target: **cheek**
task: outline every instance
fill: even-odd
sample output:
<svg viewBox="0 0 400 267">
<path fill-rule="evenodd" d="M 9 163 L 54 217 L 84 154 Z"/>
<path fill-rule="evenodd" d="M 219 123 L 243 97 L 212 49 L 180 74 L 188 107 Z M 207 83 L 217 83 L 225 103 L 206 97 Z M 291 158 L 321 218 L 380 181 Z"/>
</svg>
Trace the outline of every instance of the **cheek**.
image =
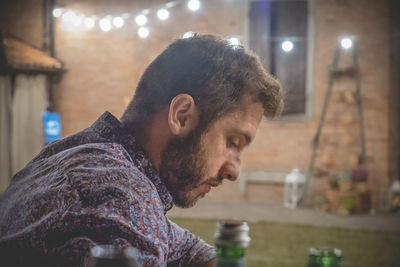
<svg viewBox="0 0 400 267">
<path fill-rule="evenodd" d="M 226 149 L 226 145 L 224 141 L 216 139 L 208 145 L 205 154 L 206 155 L 205 160 L 208 167 L 208 169 L 211 173 L 211 175 L 216 175 L 219 170 L 220 167 L 223 163 L 225 158 L 225 154 L 227 153 Z"/>
</svg>

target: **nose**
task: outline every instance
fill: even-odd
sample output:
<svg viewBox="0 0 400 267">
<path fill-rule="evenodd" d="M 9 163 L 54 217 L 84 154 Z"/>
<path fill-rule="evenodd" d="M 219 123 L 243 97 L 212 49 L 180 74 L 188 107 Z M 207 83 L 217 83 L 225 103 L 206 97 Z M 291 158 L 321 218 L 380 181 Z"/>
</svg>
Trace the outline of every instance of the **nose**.
<svg viewBox="0 0 400 267">
<path fill-rule="evenodd" d="M 225 179 L 232 181 L 236 181 L 239 175 L 240 169 L 240 164 L 237 162 L 225 162 L 227 163 L 223 164 L 219 172 L 219 176 Z"/>
</svg>

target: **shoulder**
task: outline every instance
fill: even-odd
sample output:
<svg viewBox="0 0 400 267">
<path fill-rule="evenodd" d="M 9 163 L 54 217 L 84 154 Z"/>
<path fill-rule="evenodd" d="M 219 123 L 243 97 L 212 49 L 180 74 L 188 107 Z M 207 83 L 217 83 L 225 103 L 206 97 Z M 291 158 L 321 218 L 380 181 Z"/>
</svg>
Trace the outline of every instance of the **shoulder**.
<svg viewBox="0 0 400 267">
<path fill-rule="evenodd" d="M 87 162 L 91 161 L 95 159 L 102 159 L 106 161 L 117 161 L 121 162 L 128 161 L 132 161 L 128 153 L 121 144 L 115 143 L 92 143 L 84 144 L 67 149 L 55 155 L 60 160 L 64 161 L 69 160 L 73 160 L 78 161 Z"/>
</svg>

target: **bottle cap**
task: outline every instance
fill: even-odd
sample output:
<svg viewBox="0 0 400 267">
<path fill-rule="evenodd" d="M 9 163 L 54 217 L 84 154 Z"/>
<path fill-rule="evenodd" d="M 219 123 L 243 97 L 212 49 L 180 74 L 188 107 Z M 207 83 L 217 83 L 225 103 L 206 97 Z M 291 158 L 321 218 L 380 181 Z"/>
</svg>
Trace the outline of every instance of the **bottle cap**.
<svg viewBox="0 0 400 267">
<path fill-rule="evenodd" d="M 248 246 L 251 240 L 248 235 L 249 227 L 245 221 L 225 220 L 226 221 L 221 221 L 217 223 L 217 230 L 214 236 L 215 241 L 216 245 L 234 246 L 244 248 Z"/>
</svg>

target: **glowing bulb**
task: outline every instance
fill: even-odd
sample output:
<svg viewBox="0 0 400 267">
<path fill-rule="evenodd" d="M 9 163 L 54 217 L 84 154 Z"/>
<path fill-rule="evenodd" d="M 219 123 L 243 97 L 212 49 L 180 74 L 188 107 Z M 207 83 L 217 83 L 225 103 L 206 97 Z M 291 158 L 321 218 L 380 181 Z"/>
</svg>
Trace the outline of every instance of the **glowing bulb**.
<svg viewBox="0 0 400 267">
<path fill-rule="evenodd" d="M 161 9 L 157 11 L 157 15 L 160 20 L 164 20 L 168 19 L 169 15 L 169 11 L 166 9 Z"/>
<path fill-rule="evenodd" d="M 94 26 L 95 24 L 95 20 L 91 17 L 87 17 L 89 18 L 85 18 L 83 24 L 84 22 L 85 27 L 89 29 L 92 29 Z"/>
<path fill-rule="evenodd" d="M 71 17 L 71 22 L 73 26 L 77 27 L 81 25 L 83 19 L 83 15 L 79 15 L 75 14 Z"/>
<path fill-rule="evenodd" d="M 187 33 L 183 34 L 182 38 L 184 39 L 193 37 L 195 34 L 194 32 L 188 31 L 190 32 L 185 32 Z"/>
<path fill-rule="evenodd" d="M 112 21 L 114 26 L 117 28 L 119 28 L 123 27 L 124 23 L 124 19 L 121 17 L 114 17 Z"/>
<path fill-rule="evenodd" d="M 147 22 L 147 17 L 145 15 L 141 14 L 137 16 L 136 15 L 135 22 L 140 26 L 142 26 L 146 24 Z"/>
<path fill-rule="evenodd" d="M 62 13 L 62 10 L 59 8 L 55 8 L 52 13 L 54 17 L 58 18 L 61 17 Z"/>
<path fill-rule="evenodd" d="M 293 47 L 294 47 L 292 42 L 290 41 L 284 41 L 281 46 L 283 51 L 288 52 L 292 51 Z"/>
<path fill-rule="evenodd" d="M 353 45 L 353 41 L 349 38 L 343 38 L 340 43 L 342 48 L 348 50 L 346 49 L 350 49 Z"/>
<path fill-rule="evenodd" d="M 110 20 L 108 18 L 104 18 L 100 20 L 99 25 L 102 31 L 106 32 L 110 31 L 112 26 Z"/>
<path fill-rule="evenodd" d="M 239 38 L 234 37 L 230 37 L 232 38 L 228 39 L 228 42 L 233 46 L 238 46 L 240 43 L 238 39 Z"/>
<path fill-rule="evenodd" d="M 72 21 L 75 16 L 75 13 L 71 11 L 69 11 L 65 12 L 62 16 L 62 20 L 65 22 L 69 22 Z"/>
<path fill-rule="evenodd" d="M 140 29 L 139 27 L 138 34 L 140 38 L 147 38 L 149 35 L 149 30 L 145 27 L 141 27 Z"/>
<path fill-rule="evenodd" d="M 187 5 L 189 9 L 193 11 L 197 11 L 200 7 L 200 3 L 199 0 L 191 0 L 189 1 L 188 1 Z"/>
</svg>

